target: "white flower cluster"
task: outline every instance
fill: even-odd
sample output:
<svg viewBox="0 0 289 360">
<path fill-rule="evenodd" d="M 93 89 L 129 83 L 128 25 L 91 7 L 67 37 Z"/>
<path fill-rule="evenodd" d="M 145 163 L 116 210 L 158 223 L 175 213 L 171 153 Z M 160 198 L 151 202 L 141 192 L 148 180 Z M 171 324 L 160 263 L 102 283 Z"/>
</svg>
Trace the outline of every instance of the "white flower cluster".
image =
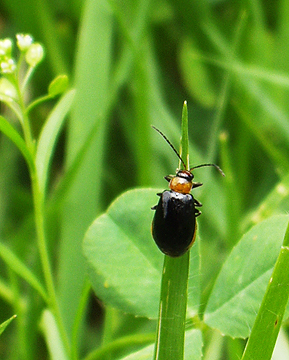
<svg viewBox="0 0 289 360">
<path fill-rule="evenodd" d="M 26 34 L 17 34 L 16 36 L 17 42 L 17 46 L 21 53 L 25 54 L 25 61 L 29 66 L 34 67 L 40 62 L 41 62 L 44 56 L 44 50 L 42 45 L 38 43 L 34 43 L 33 39 L 30 35 Z M 17 68 L 15 60 L 12 57 L 12 53 L 13 43 L 11 39 L 7 38 L 0 41 L 0 72 L 3 74 L 14 74 Z"/>
</svg>

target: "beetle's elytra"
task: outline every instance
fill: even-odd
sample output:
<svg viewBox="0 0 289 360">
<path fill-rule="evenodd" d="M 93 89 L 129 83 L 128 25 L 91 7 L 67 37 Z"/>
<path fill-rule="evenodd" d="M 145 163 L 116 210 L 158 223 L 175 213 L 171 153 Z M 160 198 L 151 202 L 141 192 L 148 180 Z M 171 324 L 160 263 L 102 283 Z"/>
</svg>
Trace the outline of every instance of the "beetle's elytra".
<svg viewBox="0 0 289 360">
<path fill-rule="evenodd" d="M 175 176 L 171 175 L 164 177 L 169 183 L 170 190 L 165 190 L 164 192 L 157 194 L 160 198 L 158 204 L 152 208 L 155 212 L 152 225 L 152 235 L 158 247 L 163 253 L 172 257 L 177 257 L 182 255 L 187 252 L 194 242 L 196 233 L 196 217 L 202 213 L 196 208 L 203 205 L 194 198 L 190 191 L 195 188 L 204 185 L 198 182 L 193 182 L 194 175 L 192 173 L 193 169 L 206 166 L 214 166 L 224 175 L 223 171 L 216 164 L 203 164 L 194 167 L 188 170 L 178 170 Z M 185 169 L 186 165 L 179 154 L 171 143 L 161 131 L 153 127 L 168 143 L 177 155 Z"/>
</svg>

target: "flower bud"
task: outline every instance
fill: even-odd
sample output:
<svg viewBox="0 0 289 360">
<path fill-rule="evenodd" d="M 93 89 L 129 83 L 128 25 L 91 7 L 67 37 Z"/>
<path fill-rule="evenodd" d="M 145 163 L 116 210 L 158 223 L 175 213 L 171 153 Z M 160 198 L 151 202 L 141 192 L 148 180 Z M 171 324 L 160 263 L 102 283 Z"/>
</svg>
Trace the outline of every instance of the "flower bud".
<svg viewBox="0 0 289 360">
<path fill-rule="evenodd" d="M 0 78 L 0 99 L 2 94 L 8 97 L 8 98 L 15 99 L 17 98 L 17 92 L 14 86 L 9 80 L 4 77 Z"/>
<path fill-rule="evenodd" d="M 44 56 L 44 51 L 43 46 L 38 43 L 33 43 L 35 44 L 30 45 L 25 55 L 26 62 L 31 66 L 34 67 L 40 62 L 41 62 Z"/>
</svg>

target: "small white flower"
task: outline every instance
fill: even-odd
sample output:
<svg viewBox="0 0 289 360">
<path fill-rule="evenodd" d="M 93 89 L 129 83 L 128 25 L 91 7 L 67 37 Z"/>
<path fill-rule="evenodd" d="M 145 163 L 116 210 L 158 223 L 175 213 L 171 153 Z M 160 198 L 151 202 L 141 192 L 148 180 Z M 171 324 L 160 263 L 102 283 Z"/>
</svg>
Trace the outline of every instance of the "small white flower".
<svg viewBox="0 0 289 360">
<path fill-rule="evenodd" d="M 11 58 L 7 58 L 3 60 L 2 60 L 0 64 L 0 68 L 2 73 L 10 74 L 14 72 L 16 70 L 16 66 L 14 60 Z"/>
<path fill-rule="evenodd" d="M 27 51 L 33 42 L 33 37 L 28 34 L 17 34 L 16 36 L 17 40 L 17 44 L 18 48 L 22 51 Z"/>
<path fill-rule="evenodd" d="M 6 39 L 0 40 L 0 56 L 9 55 L 11 54 L 12 48 L 12 43 L 11 39 L 7 38 Z"/>
</svg>

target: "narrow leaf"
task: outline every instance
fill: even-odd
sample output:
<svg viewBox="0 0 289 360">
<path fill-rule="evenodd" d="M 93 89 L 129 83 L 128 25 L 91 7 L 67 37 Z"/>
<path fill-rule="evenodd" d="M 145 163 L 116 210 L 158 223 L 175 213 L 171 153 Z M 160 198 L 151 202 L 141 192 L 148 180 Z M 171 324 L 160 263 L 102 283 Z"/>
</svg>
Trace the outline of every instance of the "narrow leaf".
<svg viewBox="0 0 289 360">
<path fill-rule="evenodd" d="M 48 118 L 42 130 L 38 143 L 36 155 L 36 165 L 40 190 L 41 192 L 45 192 L 47 181 L 50 162 L 52 157 L 55 144 L 58 137 L 66 116 L 70 109 L 74 98 L 75 92 L 74 90 L 71 90 L 63 96 L 57 104 Z"/>
<path fill-rule="evenodd" d="M 154 358 L 156 360 L 165 360 L 184 359 L 185 322 L 186 318 L 187 301 L 188 293 L 188 279 L 190 259 L 190 252 L 187 252 L 182 256 L 174 258 L 165 255 L 162 276 L 157 335 Z M 182 116 L 182 125 L 181 150 L 183 162 L 185 161 L 186 169 L 189 169 L 188 122 L 188 117 L 187 104 L 185 100 L 183 105 Z"/>
<path fill-rule="evenodd" d="M 47 296 L 43 286 L 42 285 L 36 277 L 26 265 L 7 247 L 4 244 L 0 243 L 0 256 L 5 263 L 14 271 L 29 284 L 41 295 L 45 302 L 46 300 L 47 302 Z"/>
<path fill-rule="evenodd" d="M 50 359 L 53 360 L 68 360 L 68 358 L 65 352 L 59 331 L 53 314 L 48 310 L 44 310 L 43 312 L 41 321 L 40 326 L 44 335 L 48 348 L 50 355 Z"/>
<path fill-rule="evenodd" d="M 11 322 L 12 320 L 16 318 L 17 315 L 13 315 L 13 316 L 1 324 L 0 325 L 0 336 L 6 328 Z"/>
<path fill-rule="evenodd" d="M 32 156 L 27 147 L 24 140 L 23 139 L 17 131 L 4 117 L 0 115 L 0 131 L 2 131 L 10 140 L 14 142 L 14 143 L 18 148 L 21 152 L 25 159 L 30 169 L 33 169 L 34 165 Z"/>
</svg>

